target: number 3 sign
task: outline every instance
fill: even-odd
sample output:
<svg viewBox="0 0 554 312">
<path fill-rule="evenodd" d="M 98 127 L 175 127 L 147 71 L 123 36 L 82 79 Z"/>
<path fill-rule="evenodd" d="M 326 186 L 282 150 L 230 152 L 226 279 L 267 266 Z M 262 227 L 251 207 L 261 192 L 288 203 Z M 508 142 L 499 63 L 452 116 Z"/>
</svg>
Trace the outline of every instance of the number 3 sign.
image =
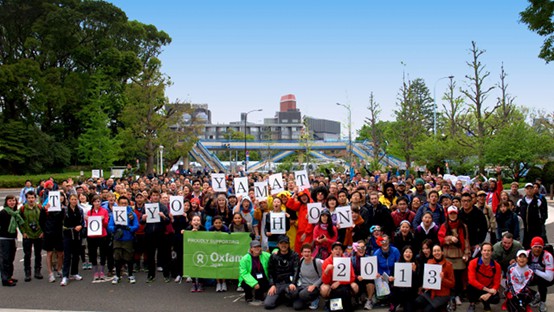
<svg viewBox="0 0 554 312">
<path fill-rule="evenodd" d="M 442 280 L 441 279 L 440 274 L 442 271 L 442 267 L 441 265 L 433 264 L 425 264 L 424 269 L 423 284 L 423 288 L 425 289 L 440 290 L 441 288 L 441 284 Z"/>
<path fill-rule="evenodd" d="M 337 257 L 333 258 L 333 281 L 341 281 L 350 282 L 351 262 L 350 258 L 342 257 Z"/>
</svg>

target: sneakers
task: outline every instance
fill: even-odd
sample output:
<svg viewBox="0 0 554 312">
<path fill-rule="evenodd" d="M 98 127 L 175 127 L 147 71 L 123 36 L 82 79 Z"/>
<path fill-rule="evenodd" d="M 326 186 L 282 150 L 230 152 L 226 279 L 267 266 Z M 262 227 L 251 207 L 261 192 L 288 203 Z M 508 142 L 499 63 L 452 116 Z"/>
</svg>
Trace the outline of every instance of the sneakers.
<svg viewBox="0 0 554 312">
<path fill-rule="evenodd" d="M 179 285 L 182 281 L 182 278 L 179 274 L 174 280 L 175 283 L 179 283 Z"/>
<path fill-rule="evenodd" d="M 163 272 L 163 268 L 162 267 L 158 267 L 155 269 L 159 272 Z"/>
<path fill-rule="evenodd" d="M 68 283 L 68 279 L 67 277 L 63 277 L 60 283 L 60 286 L 66 286 Z"/>
<path fill-rule="evenodd" d="M 547 307 L 545 302 L 540 302 L 539 305 L 539 312 L 547 312 Z"/>
<path fill-rule="evenodd" d="M 317 298 L 313 301 L 312 301 L 309 307 L 310 310 L 317 310 L 319 306 L 319 298 Z"/>
<path fill-rule="evenodd" d="M 202 284 L 196 284 L 198 285 L 197 288 L 197 292 L 203 292 L 204 290 Z"/>
<path fill-rule="evenodd" d="M 93 277 L 93 281 L 101 280 L 100 279 L 100 275 L 97 271 L 96 273 L 94 273 Z"/>
<path fill-rule="evenodd" d="M 462 304 L 462 302 L 459 296 L 456 296 L 455 298 L 455 302 L 457 306 L 463 305 Z"/>
<path fill-rule="evenodd" d="M 57 278 L 62 278 L 62 273 L 59 271 L 55 271 L 55 274 Z"/>
<path fill-rule="evenodd" d="M 87 263 L 83 263 L 82 266 L 82 270 L 87 270 L 88 268 L 88 264 Z"/>
<path fill-rule="evenodd" d="M 16 286 L 16 282 L 10 279 L 11 280 L 3 281 L 2 282 L 2 286 L 11 287 Z"/>
<path fill-rule="evenodd" d="M 128 277 L 129 281 L 130 284 L 134 284 L 136 283 L 136 279 L 135 276 L 130 276 Z"/>
<path fill-rule="evenodd" d="M 40 279 L 39 280 L 43 279 L 43 277 L 41 273 L 39 272 L 41 271 L 36 271 L 34 275 L 35 280 L 36 279 Z"/>
<path fill-rule="evenodd" d="M 198 285 L 195 283 L 193 283 L 191 287 L 191 288 L 190 292 L 194 293 L 198 292 Z"/>
<path fill-rule="evenodd" d="M 105 275 L 104 272 L 99 272 L 98 274 L 98 278 L 99 280 L 103 280 L 105 279 Z"/>
<path fill-rule="evenodd" d="M 32 279 L 30 275 L 26 275 L 24 279 L 25 282 L 30 282 Z"/>
<path fill-rule="evenodd" d="M 507 309 L 507 301 L 504 301 L 501 306 L 501 310 L 504 311 L 508 310 Z"/>
<path fill-rule="evenodd" d="M 470 304 L 467 310 L 467 312 L 475 312 L 475 304 Z"/>
<path fill-rule="evenodd" d="M 364 309 L 367 310 L 372 310 L 373 308 L 373 304 L 371 300 L 372 299 L 367 299 L 366 304 L 365 302 Z"/>
<path fill-rule="evenodd" d="M 226 282 L 222 282 L 221 285 L 221 292 L 225 292 L 227 291 L 227 287 Z"/>
<path fill-rule="evenodd" d="M 76 275 L 72 275 L 68 278 L 71 280 L 81 281 L 84 278 L 78 274 L 74 274 Z"/>
<path fill-rule="evenodd" d="M 244 292 L 244 289 L 240 286 L 238 286 L 236 290 L 238 292 Z"/>
<path fill-rule="evenodd" d="M 255 306 L 260 306 L 264 303 L 262 301 L 258 300 L 253 300 L 246 302 L 250 305 Z"/>
<path fill-rule="evenodd" d="M 56 280 L 56 279 L 53 273 L 50 273 L 49 276 L 48 280 L 50 283 L 54 283 Z"/>
<path fill-rule="evenodd" d="M 151 283 L 155 281 L 155 277 L 152 276 L 148 276 L 146 282 L 147 283 Z"/>
<path fill-rule="evenodd" d="M 187 277 L 186 279 L 186 283 L 191 283 L 192 282 L 192 278 L 191 277 Z"/>
<path fill-rule="evenodd" d="M 221 283 L 217 283 L 216 288 L 216 292 L 221 292 Z"/>
<path fill-rule="evenodd" d="M 119 283 L 120 279 L 118 276 L 114 276 L 112 280 L 112 285 L 117 285 Z"/>
</svg>

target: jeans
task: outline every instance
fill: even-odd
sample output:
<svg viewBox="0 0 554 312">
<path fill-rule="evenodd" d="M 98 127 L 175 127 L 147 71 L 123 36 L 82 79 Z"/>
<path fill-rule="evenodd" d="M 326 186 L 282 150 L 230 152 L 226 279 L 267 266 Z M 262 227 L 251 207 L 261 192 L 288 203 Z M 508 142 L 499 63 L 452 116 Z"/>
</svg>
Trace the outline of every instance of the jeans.
<svg viewBox="0 0 554 312">
<path fill-rule="evenodd" d="M 94 265 L 98 265 L 98 250 L 99 248 L 100 258 L 100 265 L 104 266 L 106 262 L 106 253 L 107 249 L 106 238 L 104 237 L 98 237 L 94 238 L 88 238 L 87 240 L 89 255 L 89 259 L 93 266 Z"/>
<path fill-rule="evenodd" d="M 34 257 L 35 255 L 34 266 L 35 272 L 39 272 L 41 269 L 42 261 L 42 257 L 41 253 L 42 249 L 42 238 L 32 239 L 24 238 L 22 242 L 23 249 L 24 253 L 24 269 L 26 277 L 31 275 L 31 259 L 33 248 L 34 250 Z"/>
<path fill-rule="evenodd" d="M 64 238 L 63 244 L 64 246 L 64 254 L 63 269 L 62 271 L 63 277 L 69 277 L 70 274 L 74 275 L 78 274 L 78 267 L 80 258 L 81 248 L 81 239 L 76 240 L 69 238 Z"/>
<path fill-rule="evenodd" d="M 14 268 L 14 263 L 16 251 L 16 243 L 15 239 L 0 239 L 0 264 L 1 276 L 2 282 L 7 282 L 13 276 Z"/>
<path fill-rule="evenodd" d="M 265 279 L 261 279 L 257 281 L 260 286 L 260 288 L 256 290 L 252 287 L 249 286 L 246 282 L 242 281 L 242 286 L 244 290 L 245 295 L 245 299 L 247 302 L 253 299 L 253 298 L 260 301 L 264 300 L 264 294 L 268 291 L 269 287 L 269 281 Z"/>
</svg>

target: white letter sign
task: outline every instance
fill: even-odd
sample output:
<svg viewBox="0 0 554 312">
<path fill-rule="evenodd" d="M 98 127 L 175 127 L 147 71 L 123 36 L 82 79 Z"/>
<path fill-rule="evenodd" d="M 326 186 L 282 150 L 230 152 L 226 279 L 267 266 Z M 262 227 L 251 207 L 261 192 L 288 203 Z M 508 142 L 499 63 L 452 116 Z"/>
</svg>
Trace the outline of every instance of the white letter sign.
<svg viewBox="0 0 554 312">
<path fill-rule="evenodd" d="M 281 173 L 277 173 L 269 176 L 269 183 L 271 187 L 271 195 L 274 195 L 279 193 L 280 192 L 284 191 L 284 185 Z"/>
<path fill-rule="evenodd" d="M 270 220 L 270 232 L 273 234 L 286 234 L 286 216 L 284 212 L 272 212 L 269 214 Z"/>
<path fill-rule="evenodd" d="M 411 287 L 412 285 L 412 263 L 400 263 L 398 262 L 394 264 L 394 286 L 397 287 Z"/>
<path fill-rule="evenodd" d="M 91 178 L 100 178 L 100 170 L 96 169 L 97 170 L 92 170 L 91 174 Z"/>
<path fill-rule="evenodd" d="M 266 181 L 262 182 L 255 182 L 254 184 L 255 196 L 258 201 L 265 200 L 268 196 L 268 185 Z"/>
<path fill-rule="evenodd" d="M 50 191 L 48 194 L 48 202 L 50 205 L 50 207 L 48 209 L 49 212 L 54 212 L 61 211 L 60 192 L 58 191 Z"/>
<path fill-rule="evenodd" d="M 427 262 L 424 266 L 423 284 L 423 288 L 426 289 L 440 290 L 441 288 L 441 279 L 440 274 L 442 271 L 442 266 L 437 264 L 427 264 Z"/>
<path fill-rule="evenodd" d="M 225 178 L 225 174 L 213 173 L 211 175 L 211 179 L 212 183 L 211 183 L 213 191 L 216 192 L 225 192 L 227 191 L 226 187 Z"/>
<path fill-rule="evenodd" d="M 373 280 L 376 278 L 377 270 L 377 257 L 375 256 L 371 256 L 367 257 L 364 257 L 360 258 L 360 274 L 364 280 Z"/>
<path fill-rule="evenodd" d="M 333 258 L 333 275 L 332 280 L 335 281 L 343 281 L 347 282 L 350 281 L 351 266 L 351 262 L 350 258 L 344 257 L 337 257 Z"/>
<path fill-rule="evenodd" d="M 170 200 L 169 207 L 170 213 L 175 216 L 179 216 L 184 215 L 184 197 L 182 196 L 170 196 Z"/>
<path fill-rule="evenodd" d="M 321 203 L 317 202 L 319 203 L 309 203 L 307 204 L 308 214 L 308 220 L 310 224 L 316 224 L 318 223 L 320 218 L 321 212 L 324 208 L 323 208 Z"/>
<path fill-rule="evenodd" d="M 306 170 L 302 170 L 300 171 L 295 171 L 295 181 L 299 188 L 299 190 L 308 189 L 311 187 L 307 172 Z"/>
<path fill-rule="evenodd" d="M 234 184 L 235 194 L 237 197 L 241 196 L 245 197 L 248 196 L 248 178 L 246 177 L 241 177 L 237 178 L 234 178 Z"/>
<path fill-rule="evenodd" d="M 340 226 L 340 228 L 346 228 L 353 227 L 353 223 L 351 207 L 349 206 L 345 206 L 336 208 L 337 222 Z"/>
<path fill-rule="evenodd" d="M 160 218 L 159 211 L 160 213 L 159 203 L 146 203 L 145 206 L 145 212 L 147 215 L 147 223 L 158 223 L 160 222 Z"/>
<path fill-rule="evenodd" d="M 89 237 L 94 236 L 101 236 L 102 234 L 102 216 L 90 216 L 88 217 L 87 228 L 88 226 L 87 232 Z"/>
<path fill-rule="evenodd" d="M 127 226 L 128 222 L 127 207 L 114 206 L 112 210 L 112 216 L 114 219 L 114 224 L 119 225 Z"/>
</svg>

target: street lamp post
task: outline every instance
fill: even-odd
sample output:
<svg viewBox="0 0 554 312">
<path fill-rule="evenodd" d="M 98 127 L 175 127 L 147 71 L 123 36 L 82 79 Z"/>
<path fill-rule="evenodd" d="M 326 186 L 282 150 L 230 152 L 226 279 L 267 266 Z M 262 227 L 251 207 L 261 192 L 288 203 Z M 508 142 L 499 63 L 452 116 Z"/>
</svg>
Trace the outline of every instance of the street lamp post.
<svg viewBox="0 0 554 312">
<path fill-rule="evenodd" d="M 435 82 L 433 92 L 434 107 L 433 124 L 433 133 L 435 137 L 437 133 L 437 127 L 436 129 L 437 121 L 437 113 L 436 94 L 436 86 L 438 82 L 442 80 L 447 78 L 452 79 L 455 77 L 451 75 L 449 76 L 441 77 Z"/>
<path fill-rule="evenodd" d="M 248 168 L 248 160 L 247 141 L 246 135 L 247 135 L 247 115 L 253 112 L 260 112 L 264 110 L 262 109 L 255 109 L 257 110 L 252 110 L 245 113 L 244 120 L 244 143 L 245 161 L 245 173 L 247 172 Z"/>
<path fill-rule="evenodd" d="M 344 107 L 348 110 L 349 115 L 348 116 L 348 138 L 349 144 L 348 142 L 349 148 L 348 147 L 349 158 L 349 168 L 353 167 L 352 166 L 352 146 L 351 127 L 352 124 L 351 119 L 351 109 L 350 104 L 346 104 L 336 103 L 338 105 Z"/>
<path fill-rule="evenodd" d="M 162 145 L 159 146 L 160 152 L 160 170 L 159 175 L 163 175 L 163 152 L 164 146 Z"/>
</svg>

